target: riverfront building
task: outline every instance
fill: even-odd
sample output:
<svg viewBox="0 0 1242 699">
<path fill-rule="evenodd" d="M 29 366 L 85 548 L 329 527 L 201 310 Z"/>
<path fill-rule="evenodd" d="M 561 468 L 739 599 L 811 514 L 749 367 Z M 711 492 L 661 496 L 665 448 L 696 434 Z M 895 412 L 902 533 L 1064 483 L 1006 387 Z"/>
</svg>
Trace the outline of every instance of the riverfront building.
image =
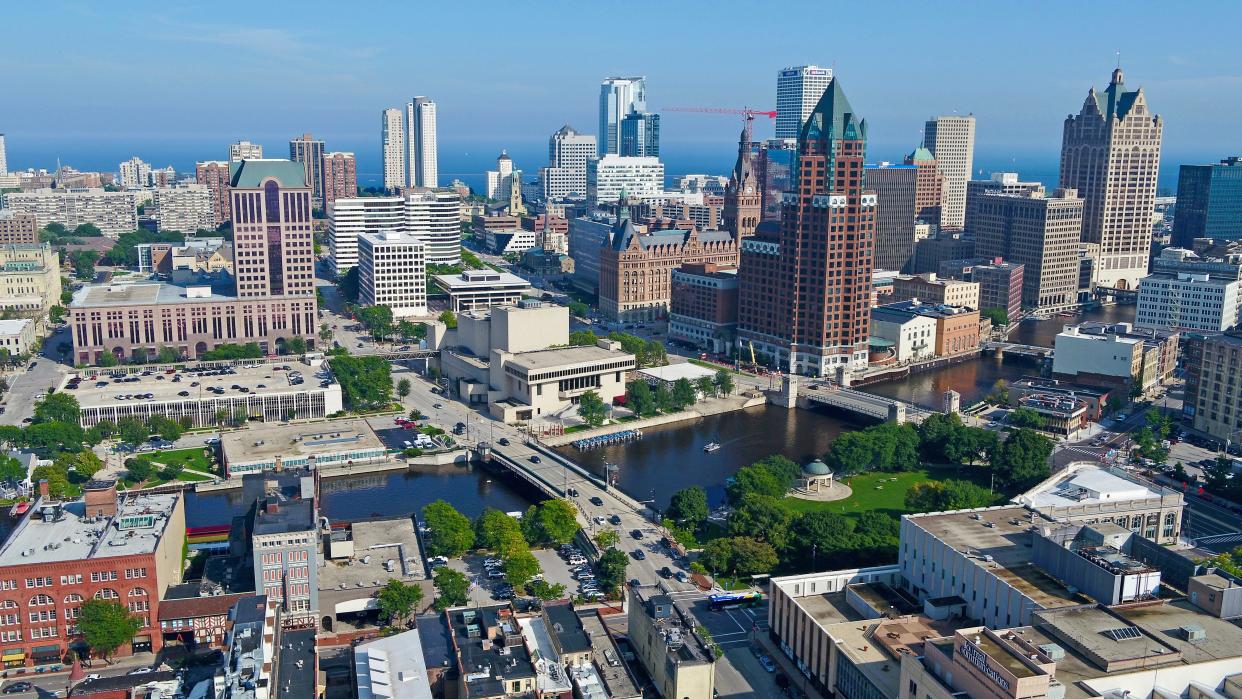
<svg viewBox="0 0 1242 699">
<path fill-rule="evenodd" d="M 1041 191 L 1009 195 L 988 189 L 976 202 L 973 210 L 976 257 L 1002 258 L 1007 262 L 1024 265 L 1022 305 L 1048 312 L 1062 311 L 1077 307 L 1080 269 L 1079 250 L 1081 240 L 1084 202 L 1074 190 L 1057 190 L 1052 197 L 1044 197 Z"/>
<path fill-rule="evenodd" d="M 1239 320 L 1239 312 L 1242 307 L 1242 281 L 1232 276 L 1221 276 L 1208 273 L 1181 272 L 1173 273 L 1156 272 L 1140 280 L 1138 304 L 1135 321 L 1135 326 L 1144 327 L 1220 332 L 1235 326 Z"/>
<path fill-rule="evenodd" d="M 279 478 L 264 483 L 262 495 L 255 500 L 246 519 L 244 534 L 248 537 L 255 588 L 278 606 L 281 628 L 317 628 L 319 620 L 318 547 L 319 518 L 315 478 L 310 475 L 298 475 L 283 481 Z M 285 482 L 295 482 L 292 488 L 283 487 Z"/>
<path fill-rule="evenodd" d="M 937 318 L 920 314 L 902 304 L 876 306 L 871 312 L 872 336 L 893 343 L 893 359 L 900 362 L 912 361 L 931 357 L 935 355 L 937 340 Z"/>
<path fill-rule="evenodd" d="M 953 279 L 941 279 L 934 273 L 925 273 L 919 275 L 894 277 L 892 285 L 892 301 L 901 301 L 916 299 L 922 302 L 933 304 L 959 306 L 978 310 L 980 302 L 980 283 Z"/>
<path fill-rule="evenodd" d="M 934 320 L 936 328 L 931 340 L 932 354 L 939 357 L 979 350 L 980 334 L 978 310 L 964 307 L 925 303 L 919 300 L 913 299 L 877 306 L 873 311 L 884 310 L 886 320 L 900 317 L 892 314 L 915 314 Z M 921 353 L 921 341 L 925 339 L 921 334 L 914 334 L 920 326 L 903 324 L 903 331 L 909 329 L 912 350 L 910 359 Z"/>
<path fill-rule="evenodd" d="M 1242 238 L 1242 158 L 1235 156 L 1221 160 L 1219 164 L 1205 165 L 1182 165 L 1179 171 L 1176 214 L 1173 225 L 1172 244 L 1190 248 L 1195 238 L 1211 238 L 1235 240 Z"/>
<path fill-rule="evenodd" d="M 1156 385 L 1172 380 L 1178 353 L 1178 333 L 1149 328 L 1137 329 L 1127 323 L 1110 324 L 1094 323 L 1082 323 L 1076 326 L 1067 326 L 1055 337 L 1053 370 L 1054 376 L 1084 383 L 1116 387 L 1130 387 L 1136 382 L 1145 391 Z"/>
<path fill-rule="evenodd" d="M 760 225 L 755 234 L 740 241 L 738 341 L 765 355 L 772 365 L 794 373 L 824 376 L 844 374 L 867 367 L 876 205 L 875 194 L 864 189 L 866 124 L 849 104 L 837 79 L 833 79 L 799 135 L 796 183 L 783 199 L 783 216 L 779 227 Z"/>
<path fill-rule="evenodd" d="M 333 422 L 274 426 L 224 433 L 220 444 L 226 476 L 231 478 L 253 473 L 294 469 L 330 469 L 379 462 L 387 459 L 387 449 L 364 419 Z"/>
<path fill-rule="evenodd" d="M 737 268 L 708 263 L 687 263 L 671 272 L 671 294 L 668 331 L 670 339 L 691 344 L 696 347 L 714 353 L 725 353 L 733 346 L 736 337 L 738 292 Z"/>
</svg>

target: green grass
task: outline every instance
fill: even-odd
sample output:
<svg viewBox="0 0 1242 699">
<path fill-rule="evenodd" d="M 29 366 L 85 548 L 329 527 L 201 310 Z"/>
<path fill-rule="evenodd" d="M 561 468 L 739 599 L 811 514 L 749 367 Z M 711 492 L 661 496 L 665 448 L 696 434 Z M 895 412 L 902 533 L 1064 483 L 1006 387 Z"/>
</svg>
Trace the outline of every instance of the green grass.
<svg viewBox="0 0 1242 699">
<path fill-rule="evenodd" d="M 816 511 L 828 511 L 856 517 L 866 511 L 879 511 L 896 517 L 913 512 L 904 504 L 905 493 L 916 483 L 949 479 L 968 480 L 984 487 L 989 486 L 989 477 L 986 469 L 965 466 L 960 468 L 950 467 L 928 467 L 915 471 L 896 473 L 872 472 L 852 477 L 846 482 L 853 492 L 847 499 L 830 502 L 817 502 L 788 496 L 783 502 L 791 511 L 798 514 Z"/>
<path fill-rule="evenodd" d="M 156 451 L 148 457 L 152 461 L 164 465 L 180 464 L 184 467 L 208 473 L 214 472 L 215 466 L 212 459 L 207 456 L 204 449 L 198 448 L 191 448 L 182 450 L 168 451 Z"/>
</svg>

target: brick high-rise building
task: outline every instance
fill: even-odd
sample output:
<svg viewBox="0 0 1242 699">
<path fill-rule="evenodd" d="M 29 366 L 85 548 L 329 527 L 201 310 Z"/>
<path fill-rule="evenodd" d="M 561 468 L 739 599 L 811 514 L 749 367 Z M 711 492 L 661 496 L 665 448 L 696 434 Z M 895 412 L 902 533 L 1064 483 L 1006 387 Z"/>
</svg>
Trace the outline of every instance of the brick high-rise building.
<svg viewBox="0 0 1242 699">
<path fill-rule="evenodd" d="M 725 194 L 724 217 L 724 228 L 734 234 L 737 239 L 753 234 L 762 217 L 762 206 L 760 184 L 754 165 L 754 157 L 751 139 L 752 116 L 748 115 L 739 140 L 738 157 Z"/>
<path fill-rule="evenodd" d="M 674 270 L 671 277 L 672 287 L 669 321 L 669 337 L 715 353 L 725 353 L 734 345 L 737 319 L 738 280 L 736 267 L 699 263 L 688 263 Z"/>
<path fill-rule="evenodd" d="M 869 323 L 874 247 L 876 195 L 865 190 L 864 171 L 866 123 L 853 111 L 835 76 L 800 132 L 795 187 L 783 197 L 781 225 L 776 233 L 761 225 L 755 235 L 741 241 L 741 263 L 739 273 L 739 343 L 771 358 L 775 366 L 797 373 L 823 375 L 865 368 L 868 360 Z"/>
<path fill-rule="evenodd" d="M 1109 86 L 1100 94 L 1092 87 L 1079 114 L 1065 119 L 1060 171 L 1060 187 L 1077 189 L 1083 201 L 1082 240 L 1100 245 L 1095 278 L 1099 287 L 1134 289 L 1148 270 L 1163 125 L 1162 117 L 1150 113 L 1143 90 L 1125 91 L 1122 69 L 1114 70 Z"/>
<path fill-rule="evenodd" d="M 950 115 L 934 117 L 925 123 L 925 145 L 937 162 L 937 166 L 944 177 L 939 225 L 947 229 L 959 229 L 964 226 L 966 203 L 966 186 L 972 172 L 976 121 L 973 115 L 961 116 Z"/>
<path fill-rule="evenodd" d="M 35 244 L 39 242 L 36 218 L 33 214 L 17 213 L 4 209 L 0 209 L 0 244 Z"/>
<path fill-rule="evenodd" d="M 357 197 L 357 184 L 356 161 L 354 154 L 350 152 L 330 152 L 323 155 L 322 169 L 323 177 L 323 204 L 325 211 L 336 199 Z"/>
<path fill-rule="evenodd" d="M 213 217 L 216 229 L 225 222 L 231 220 L 229 204 L 229 162 L 223 161 L 201 161 L 196 164 L 196 182 L 207 187 L 211 197 Z"/>
<path fill-rule="evenodd" d="M 1083 202 L 1073 190 L 1057 190 L 1051 198 L 1036 192 L 1010 194 L 988 193 L 980 197 L 974 229 L 976 238 L 975 252 L 979 257 L 1002 258 L 1009 262 L 1024 265 L 1023 306 L 1048 311 L 1064 311 L 1077 305 L 1079 265 L 1078 253 L 1081 233 Z"/>
<path fill-rule="evenodd" d="M 936 160 L 927 148 L 921 146 L 905 157 L 904 164 L 916 166 L 915 219 L 927 223 L 939 225 L 944 183 L 944 178 L 940 171 Z"/>
</svg>

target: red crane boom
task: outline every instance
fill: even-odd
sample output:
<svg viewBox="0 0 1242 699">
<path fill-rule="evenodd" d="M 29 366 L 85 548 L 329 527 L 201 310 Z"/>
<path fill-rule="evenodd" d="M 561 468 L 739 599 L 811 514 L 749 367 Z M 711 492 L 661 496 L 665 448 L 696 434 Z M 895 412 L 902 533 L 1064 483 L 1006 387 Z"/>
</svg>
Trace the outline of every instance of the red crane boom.
<svg viewBox="0 0 1242 699">
<path fill-rule="evenodd" d="M 719 114 L 731 114 L 752 116 L 757 115 L 762 115 L 772 119 L 777 117 L 777 111 L 757 110 L 745 108 L 740 109 L 734 108 L 698 107 L 666 107 L 662 111 L 673 112 L 706 113 Z"/>
</svg>

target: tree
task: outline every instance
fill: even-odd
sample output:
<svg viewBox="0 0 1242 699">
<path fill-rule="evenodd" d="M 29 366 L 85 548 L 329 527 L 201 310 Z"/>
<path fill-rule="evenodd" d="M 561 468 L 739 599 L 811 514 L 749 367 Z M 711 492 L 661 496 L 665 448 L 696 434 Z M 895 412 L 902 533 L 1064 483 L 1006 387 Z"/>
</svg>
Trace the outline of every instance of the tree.
<svg viewBox="0 0 1242 699">
<path fill-rule="evenodd" d="M 58 456 L 55 461 L 56 466 L 61 469 L 67 474 L 72 472 L 79 481 L 88 480 L 105 467 L 103 462 L 92 450 L 84 449 L 75 453 L 67 452 Z"/>
<path fill-rule="evenodd" d="M 101 230 L 95 224 L 87 222 L 89 223 L 83 223 L 74 228 L 73 235 L 77 237 L 100 237 L 103 235 Z"/>
<path fill-rule="evenodd" d="M 320 341 L 325 345 L 333 340 L 334 334 L 331 327 L 325 322 L 321 324 L 318 334 Z"/>
<path fill-rule="evenodd" d="M 1022 428 L 1042 429 L 1046 424 L 1046 420 L 1043 415 L 1031 408 L 1023 406 L 1015 409 L 1010 412 L 1009 421 L 1012 425 Z"/>
<path fill-rule="evenodd" d="M 1011 432 L 1008 438 L 999 445 L 991 460 L 997 483 L 1007 492 L 1017 492 L 1025 490 L 1047 478 L 1050 473 L 1048 461 L 1052 453 L 1053 443 L 1046 437 L 1030 429 L 1020 428 Z"/>
<path fill-rule="evenodd" d="M 680 524 L 694 530 L 698 528 L 705 521 L 710 513 L 706 491 L 701 486 L 691 486 L 673 493 L 666 515 Z"/>
<path fill-rule="evenodd" d="M 824 458 L 826 463 L 838 477 L 848 477 L 868 470 L 874 462 L 873 440 L 864 432 L 847 432 L 840 435 L 833 441 L 829 451 Z"/>
<path fill-rule="evenodd" d="M 516 519 L 501 511 L 493 508 L 486 508 L 480 516 L 475 520 L 475 545 L 480 548 L 496 551 L 504 555 L 516 551 L 528 549 L 527 541 L 523 533 L 521 524 Z"/>
<path fill-rule="evenodd" d="M 793 520 L 793 515 L 780 498 L 754 493 L 746 493 L 728 519 L 728 531 L 731 536 L 750 536 L 767 542 L 782 550 L 788 544 L 789 530 Z"/>
<path fill-rule="evenodd" d="M 95 270 L 95 266 L 100 257 L 99 253 L 93 250 L 76 250 L 68 254 L 68 262 L 73 267 L 75 276 L 84 280 L 89 280 L 94 278 Z"/>
<path fill-rule="evenodd" d="M 450 608 L 466 605 L 469 600 L 470 582 L 464 573 L 445 566 L 440 566 L 433 575 L 433 583 L 438 593 L 434 603 L 434 608 L 438 611 L 443 611 Z"/>
<path fill-rule="evenodd" d="M 420 326 L 407 319 L 402 319 L 395 325 L 395 334 L 406 342 L 415 337 Z"/>
<path fill-rule="evenodd" d="M 565 598 L 566 593 L 566 585 L 559 583 L 552 584 L 544 580 L 536 580 L 526 585 L 528 593 L 541 600 L 546 601 Z"/>
<path fill-rule="evenodd" d="M 412 385 L 409 379 L 402 378 L 398 381 L 396 390 L 397 394 L 400 398 L 404 398 L 410 395 Z"/>
<path fill-rule="evenodd" d="M 131 482 L 136 483 L 145 481 L 153 475 L 155 469 L 153 463 L 145 457 L 133 457 L 125 460 L 125 465 L 128 477 Z"/>
<path fill-rule="evenodd" d="M 695 391 L 704 397 L 716 397 L 718 389 L 712 378 L 713 377 L 703 376 L 695 380 Z"/>
<path fill-rule="evenodd" d="M 980 313 L 981 317 L 988 318 L 994 326 L 1000 326 L 1007 325 L 1009 321 L 1008 313 L 1005 308 L 995 308 L 983 309 Z"/>
<path fill-rule="evenodd" d="M 1160 438 L 1148 427 L 1143 427 L 1134 431 L 1131 435 L 1135 445 L 1131 452 L 1133 456 L 1152 460 L 1161 463 L 1167 459 L 1169 450 L 1163 446 Z"/>
<path fill-rule="evenodd" d="M 457 319 L 451 310 L 444 310 L 438 317 L 439 322 L 443 323 L 448 329 L 455 329 L 457 326 Z"/>
<path fill-rule="evenodd" d="M 610 594 L 615 593 L 621 584 L 625 582 L 628 557 L 624 552 L 616 548 L 608 548 L 600 557 L 597 565 L 599 582 L 603 590 Z"/>
<path fill-rule="evenodd" d="M 382 616 L 388 619 L 390 623 L 403 621 L 416 611 L 424 596 L 423 590 L 416 584 L 407 584 L 398 579 L 391 579 L 377 594 L 377 602 Z"/>
<path fill-rule="evenodd" d="M 256 342 L 244 343 L 246 344 L 224 343 L 219 345 L 203 354 L 199 357 L 204 360 L 256 359 L 266 356 L 263 350 Z"/>
<path fill-rule="evenodd" d="M 599 338 L 592 330 L 582 330 L 580 331 L 574 331 L 569 334 L 569 344 L 572 346 L 591 346 L 595 345 Z"/>
<path fill-rule="evenodd" d="M 82 604 L 77 622 L 77 626 L 90 649 L 108 661 L 111 655 L 121 646 L 131 641 L 143 622 L 138 617 L 131 615 L 123 603 L 104 599 L 89 599 Z"/>
<path fill-rule="evenodd" d="M 758 464 L 752 464 L 743 467 L 736 472 L 731 483 L 727 484 L 726 491 L 730 502 L 740 503 L 745 495 L 750 494 L 764 495 L 776 498 L 782 498 L 788 493 L 788 486 L 772 471 Z"/>
<path fill-rule="evenodd" d="M 620 541 L 620 535 L 616 530 L 610 529 L 604 529 L 597 532 L 594 538 L 595 542 L 600 549 L 606 549 L 617 546 Z"/>
<path fill-rule="evenodd" d="M 81 450 L 85 437 L 85 433 L 77 423 L 53 422 L 47 422 L 30 425 L 20 432 L 20 445 L 36 450 L 41 450 L 54 453 L 68 451 L 75 452 Z"/>
<path fill-rule="evenodd" d="M 157 362 L 166 364 L 179 362 L 181 358 L 179 354 L 174 348 L 167 346 L 162 346 L 157 353 Z"/>
<path fill-rule="evenodd" d="M 18 459 L 5 454 L 0 454 L 0 481 L 15 483 L 22 481 L 26 478 L 27 474 L 26 470 Z"/>
<path fill-rule="evenodd" d="M 775 549 L 769 544 L 750 537 L 738 536 L 715 539 L 705 546 L 701 559 L 708 569 L 716 573 L 722 573 L 747 575 L 770 572 L 779 562 Z"/>
<path fill-rule="evenodd" d="M 542 571 L 539 562 L 529 550 L 521 550 L 505 557 L 503 561 L 503 569 L 506 581 L 517 589 L 522 589 L 536 575 Z"/>
<path fill-rule="evenodd" d="M 905 506 L 913 512 L 931 512 L 951 510 L 971 509 L 991 506 L 997 497 L 987 489 L 970 482 L 962 480 L 948 480 L 943 482 L 927 482 L 917 483 L 908 490 L 905 497 Z"/>
<path fill-rule="evenodd" d="M 331 367 L 340 385 L 344 402 L 352 411 L 364 410 L 387 405 L 392 402 L 393 386 L 391 379 L 391 363 L 381 357 L 371 356 L 359 357 L 339 356 L 331 359 Z"/>
<path fill-rule="evenodd" d="M 363 307 L 357 311 L 357 317 L 361 324 L 369 330 L 374 338 L 381 341 L 392 334 L 394 326 L 394 316 L 391 308 L 385 305 Z"/>
<path fill-rule="evenodd" d="M 286 354 L 295 355 L 302 355 L 306 353 L 308 348 L 306 339 L 300 337 L 291 337 L 286 344 Z"/>
<path fill-rule="evenodd" d="M 655 415 L 658 411 L 658 406 L 649 385 L 645 381 L 637 380 L 630 382 L 627 387 L 626 405 L 637 415 L 644 417 Z"/>
<path fill-rule="evenodd" d="M 459 512 L 449 503 L 441 499 L 428 504 L 422 510 L 423 519 L 430 530 L 426 538 L 429 553 L 434 556 L 459 557 L 475 545 L 475 533 L 469 518 Z"/>
<path fill-rule="evenodd" d="M 987 396 L 986 400 L 995 405 L 1008 405 L 1010 398 L 1008 384 L 1004 379 L 999 379 L 994 383 L 992 392 Z"/>
<path fill-rule="evenodd" d="M 1167 440 L 1172 433 L 1176 423 L 1170 414 L 1157 408 L 1153 408 L 1146 415 L 1147 426 L 1149 427 L 1159 440 Z"/>
<path fill-rule="evenodd" d="M 580 395 L 577 413 L 589 427 L 597 427 L 603 424 L 607 415 L 607 407 L 598 393 L 592 389 Z"/>
<path fill-rule="evenodd" d="M 793 559 L 804 570 L 822 570 L 826 566 L 844 565 L 849 563 L 855 546 L 853 521 L 841 514 L 823 511 L 812 511 L 799 516 L 790 528 L 790 551 Z"/>
<path fill-rule="evenodd" d="M 120 360 L 111 352 L 105 352 L 101 353 L 96 363 L 98 367 L 105 368 L 114 367 L 120 365 Z"/>
<path fill-rule="evenodd" d="M 673 385 L 671 393 L 671 400 L 678 410 L 682 410 L 696 402 L 697 396 L 694 386 L 687 378 L 682 377 L 676 380 Z"/>
<path fill-rule="evenodd" d="M 1115 414 L 1126 406 L 1126 400 L 1115 393 L 1110 395 L 1105 404 L 1107 414 Z"/>
<path fill-rule="evenodd" d="M 171 442 L 176 441 L 181 435 L 183 430 L 179 422 L 162 415 L 155 415 L 148 420 L 147 429 L 150 433 L 159 435 L 161 439 Z"/>
<path fill-rule="evenodd" d="M 656 385 L 652 392 L 653 401 L 661 412 L 667 413 L 676 411 L 680 409 L 674 402 L 671 391 L 662 381 Z"/>
<path fill-rule="evenodd" d="M 355 266 L 348 269 L 345 274 L 338 277 L 337 282 L 338 290 L 342 298 L 349 303 L 357 303 L 359 296 L 359 268 Z"/>
<path fill-rule="evenodd" d="M 590 307 L 586 304 L 579 301 L 571 301 L 568 306 L 571 315 L 579 317 L 584 317 L 590 314 Z"/>
<path fill-rule="evenodd" d="M 74 424 L 78 424 L 80 417 L 80 407 L 78 402 L 72 395 L 62 392 L 55 392 L 47 395 L 34 406 L 33 421 L 37 423 L 58 422 Z"/>
<path fill-rule="evenodd" d="M 728 370 L 721 369 L 716 372 L 714 380 L 720 394 L 726 396 L 731 395 L 734 389 L 734 384 L 733 379 Z"/>
<path fill-rule="evenodd" d="M 1233 469 L 1231 459 L 1225 455 L 1221 455 L 1209 464 L 1202 468 L 1206 487 L 1218 491 L 1225 489 L 1230 483 Z"/>
<path fill-rule="evenodd" d="M 571 542 L 581 528 L 577 518 L 577 507 L 567 499 L 548 499 L 538 505 L 529 524 L 528 539 L 537 542 L 558 545 Z"/>
</svg>

